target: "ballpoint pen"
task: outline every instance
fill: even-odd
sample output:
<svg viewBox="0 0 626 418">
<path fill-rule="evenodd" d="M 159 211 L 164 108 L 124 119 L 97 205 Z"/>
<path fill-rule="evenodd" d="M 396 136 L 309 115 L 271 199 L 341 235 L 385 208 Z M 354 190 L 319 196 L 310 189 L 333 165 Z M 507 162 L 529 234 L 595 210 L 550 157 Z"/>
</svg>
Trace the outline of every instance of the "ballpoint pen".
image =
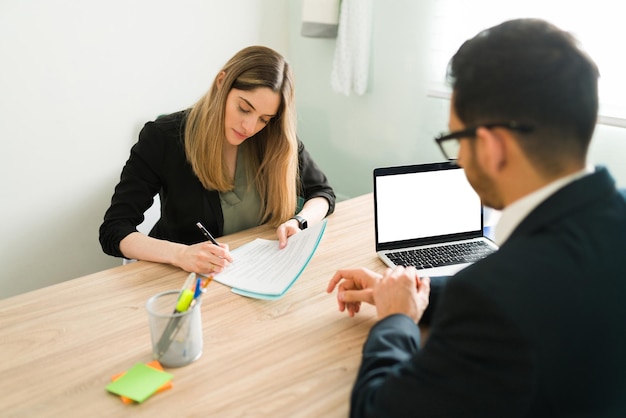
<svg viewBox="0 0 626 418">
<path fill-rule="evenodd" d="M 190 305 L 189 309 L 193 308 L 198 301 L 202 295 L 206 290 L 207 286 L 212 282 L 214 276 L 198 276 L 196 287 L 194 293 L 193 299 Z"/>
<path fill-rule="evenodd" d="M 218 242 L 215 239 L 207 229 L 203 226 L 201 222 L 197 222 L 196 225 L 202 232 L 208 240 L 209 240 L 215 245 L 219 246 Z"/>
<path fill-rule="evenodd" d="M 202 283 L 202 278 L 199 276 L 198 275 L 194 289 L 193 300 L 196 300 L 200 295 L 202 291 L 201 285 Z"/>
</svg>

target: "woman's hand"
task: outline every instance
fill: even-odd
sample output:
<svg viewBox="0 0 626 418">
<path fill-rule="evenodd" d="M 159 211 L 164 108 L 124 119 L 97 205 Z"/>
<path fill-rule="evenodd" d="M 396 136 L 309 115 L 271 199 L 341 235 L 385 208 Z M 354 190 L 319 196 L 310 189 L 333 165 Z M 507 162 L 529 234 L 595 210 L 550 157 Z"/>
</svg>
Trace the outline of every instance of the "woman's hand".
<svg viewBox="0 0 626 418">
<path fill-rule="evenodd" d="M 279 248 L 282 249 L 286 247 L 288 240 L 287 238 L 300 232 L 298 221 L 294 219 L 291 219 L 278 226 L 276 232 L 279 242 Z"/>
<path fill-rule="evenodd" d="M 228 245 L 221 243 L 217 246 L 209 242 L 203 242 L 194 245 L 184 246 L 177 256 L 177 260 L 175 264 L 187 271 L 202 274 L 219 273 L 233 261 Z"/>
<path fill-rule="evenodd" d="M 215 245 L 208 241 L 192 245 L 187 245 L 154 238 L 138 232 L 133 232 L 124 238 L 120 243 L 120 249 L 125 257 L 174 265 L 187 271 L 202 274 L 207 274 L 220 272 L 233 261 L 227 244 Z"/>
<path fill-rule="evenodd" d="M 306 201 L 298 215 L 308 221 L 309 226 L 314 224 L 323 220 L 328 211 L 329 204 L 325 197 L 315 197 Z M 289 237 L 294 235 L 300 232 L 299 224 L 297 220 L 292 218 L 279 225 L 276 232 L 279 242 L 279 248 L 282 249 L 286 247 Z"/>
</svg>

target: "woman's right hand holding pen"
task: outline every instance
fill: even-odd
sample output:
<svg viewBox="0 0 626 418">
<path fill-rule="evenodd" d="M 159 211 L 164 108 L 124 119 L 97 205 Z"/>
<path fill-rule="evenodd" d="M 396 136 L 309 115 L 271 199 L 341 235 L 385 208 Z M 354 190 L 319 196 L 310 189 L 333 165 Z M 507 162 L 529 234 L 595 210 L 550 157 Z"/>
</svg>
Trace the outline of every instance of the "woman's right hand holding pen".
<svg viewBox="0 0 626 418">
<path fill-rule="evenodd" d="M 216 245 L 208 241 L 182 247 L 177 257 L 177 265 L 186 271 L 202 274 L 219 273 L 233 261 L 232 257 L 229 251 L 228 245 L 223 243 Z"/>
<path fill-rule="evenodd" d="M 139 232 L 133 232 L 120 241 L 120 250 L 126 258 L 171 264 L 181 268 L 190 273 L 207 274 L 220 272 L 233 261 L 228 245 L 219 243 L 207 232 L 208 240 L 192 245 L 188 245 L 150 237 Z"/>
<path fill-rule="evenodd" d="M 204 274 L 221 272 L 224 268 L 232 262 L 232 257 L 228 250 L 228 245 L 218 243 L 209 230 L 204 227 L 201 222 L 197 222 L 196 225 L 207 239 L 209 241 L 207 242 L 190 246 L 191 247 L 199 246 L 199 251 L 192 253 L 192 255 L 196 263 L 196 270 L 186 270 L 189 271 Z M 204 270 L 208 268 L 209 270 Z"/>
</svg>

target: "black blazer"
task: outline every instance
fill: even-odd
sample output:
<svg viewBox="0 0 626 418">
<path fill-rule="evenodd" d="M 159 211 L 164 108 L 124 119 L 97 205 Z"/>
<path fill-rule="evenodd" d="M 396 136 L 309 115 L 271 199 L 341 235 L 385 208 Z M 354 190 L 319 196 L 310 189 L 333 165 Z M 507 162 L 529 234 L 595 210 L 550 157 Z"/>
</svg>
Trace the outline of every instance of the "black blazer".
<svg viewBox="0 0 626 418">
<path fill-rule="evenodd" d="M 175 242 L 191 244 L 203 241 L 205 238 L 195 225 L 200 220 L 215 237 L 223 236 L 223 218 L 218 191 L 206 190 L 193 172 L 191 165 L 186 160 L 183 137 L 186 112 L 182 111 L 173 114 L 160 117 L 155 121 L 146 123 L 140 133 L 138 142 L 132 147 L 129 158 L 122 171 L 120 181 L 116 187 L 109 207 L 104 216 L 104 220 L 100 228 L 100 242 L 104 252 L 110 255 L 122 257 L 119 247 L 119 242 L 129 234 L 136 231 L 136 226 L 144 221 L 144 212 L 152 205 L 154 196 L 159 193 L 161 203 L 161 217 L 150 232 L 150 236 Z M 300 181 L 304 201 L 317 197 L 325 197 L 329 202 L 329 215 L 335 210 L 335 195 L 326 177 L 313 160 L 301 141 L 298 140 L 298 154 Z"/>
<path fill-rule="evenodd" d="M 448 281 L 437 308 L 426 344 L 419 349 L 419 328 L 405 315 L 396 315 L 380 321 L 372 329 L 363 350 L 363 360 L 352 395 L 351 416 L 380 416 L 509 417 L 513 416 L 626 417 L 626 203 L 616 190 L 612 178 L 603 168 L 560 189 L 531 212 L 496 253 L 458 273 Z"/>
</svg>

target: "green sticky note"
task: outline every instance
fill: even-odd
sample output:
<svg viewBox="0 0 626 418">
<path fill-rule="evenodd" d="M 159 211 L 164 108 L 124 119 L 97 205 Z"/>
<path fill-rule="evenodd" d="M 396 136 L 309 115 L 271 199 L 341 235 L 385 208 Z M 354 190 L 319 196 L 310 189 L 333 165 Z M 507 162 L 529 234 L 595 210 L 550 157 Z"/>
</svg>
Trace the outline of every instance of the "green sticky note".
<svg viewBox="0 0 626 418">
<path fill-rule="evenodd" d="M 106 386 L 106 390 L 121 396 L 127 397 L 135 401 L 140 403 L 144 401 L 153 394 L 154 394 L 159 387 L 173 378 L 172 374 L 157 370 L 139 362 L 126 372 L 123 376 Z"/>
</svg>

